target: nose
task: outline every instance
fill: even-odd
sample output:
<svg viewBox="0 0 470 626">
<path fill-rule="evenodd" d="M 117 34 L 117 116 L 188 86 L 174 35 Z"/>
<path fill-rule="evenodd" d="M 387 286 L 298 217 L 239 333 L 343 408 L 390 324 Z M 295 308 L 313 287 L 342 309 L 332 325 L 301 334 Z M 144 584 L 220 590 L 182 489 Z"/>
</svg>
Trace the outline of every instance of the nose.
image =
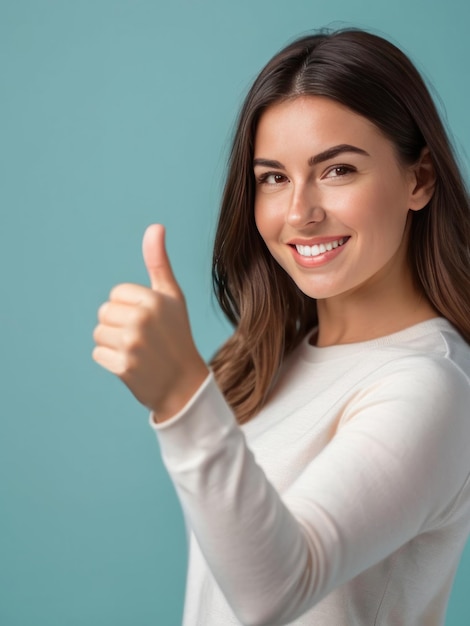
<svg viewBox="0 0 470 626">
<path fill-rule="evenodd" d="M 319 194 L 306 186 L 302 186 L 293 189 L 289 207 L 286 216 L 286 223 L 291 226 L 298 229 L 311 224 L 323 221 L 325 217 L 325 211 L 322 206 Z"/>
</svg>

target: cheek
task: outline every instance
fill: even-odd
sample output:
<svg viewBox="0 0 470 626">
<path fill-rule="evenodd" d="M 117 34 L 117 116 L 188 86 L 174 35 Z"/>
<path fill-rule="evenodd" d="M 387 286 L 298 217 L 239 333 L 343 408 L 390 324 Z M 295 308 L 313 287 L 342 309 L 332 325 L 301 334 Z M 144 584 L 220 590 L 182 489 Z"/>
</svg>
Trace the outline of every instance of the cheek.
<svg viewBox="0 0 470 626">
<path fill-rule="evenodd" d="M 335 216 L 338 220 L 348 226 L 360 236 L 371 236 L 375 239 L 383 241 L 402 233 L 407 219 L 408 209 L 405 198 L 401 193 L 399 185 L 393 189 L 393 185 L 377 183 L 361 189 L 353 190 L 342 197 L 341 202 L 336 204 Z"/>
<path fill-rule="evenodd" d="M 254 213 L 255 223 L 259 233 L 272 257 L 283 267 L 279 244 L 284 224 L 284 217 L 279 211 L 273 210 L 272 204 L 268 202 L 255 202 L 255 208 Z"/>
<path fill-rule="evenodd" d="M 261 236 L 266 242 L 274 236 L 279 229 L 281 224 L 282 218 L 280 214 L 273 205 L 273 203 L 267 202 L 265 198 L 255 199 L 254 215 L 257 228 Z"/>
<path fill-rule="evenodd" d="M 377 218 L 374 220 L 375 224 L 376 235 L 383 245 L 395 248 L 401 243 L 406 227 L 409 210 L 406 197 L 400 194 L 400 189 L 398 185 L 396 190 L 384 189 L 382 194 L 376 199 L 376 212 Z"/>
</svg>

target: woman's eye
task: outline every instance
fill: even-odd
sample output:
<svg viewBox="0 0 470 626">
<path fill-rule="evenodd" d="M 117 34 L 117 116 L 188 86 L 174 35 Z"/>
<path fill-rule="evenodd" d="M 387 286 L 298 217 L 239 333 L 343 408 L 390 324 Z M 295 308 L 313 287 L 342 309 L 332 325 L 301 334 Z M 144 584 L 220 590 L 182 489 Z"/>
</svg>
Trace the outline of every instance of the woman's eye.
<svg viewBox="0 0 470 626">
<path fill-rule="evenodd" d="M 339 165 L 331 168 L 327 171 L 324 177 L 327 178 L 337 178 L 346 176 L 354 172 L 356 168 L 346 165 Z"/>
<path fill-rule="evenodd" d="M 283 183 L 287 181 L 287 176 L 277 173 L 268 173 L 263 174 L 257 179 L 260 184 L 272 185 L 274 186 Z"/>
</svg>

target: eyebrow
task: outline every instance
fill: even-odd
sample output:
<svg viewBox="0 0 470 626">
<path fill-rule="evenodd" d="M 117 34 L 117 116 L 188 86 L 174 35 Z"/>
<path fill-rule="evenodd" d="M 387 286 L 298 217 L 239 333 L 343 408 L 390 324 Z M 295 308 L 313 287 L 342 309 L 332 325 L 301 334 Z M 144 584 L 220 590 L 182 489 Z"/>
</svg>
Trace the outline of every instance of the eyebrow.
<svg viewBox="0 0 470 626">
<path fill-rule="evenodd" d="M 339 144 L 341 145 L 334 146 L 308 159 L 308 165 L 312 166 L 331 159 L 343 153 L 347 152 L 359 154 L 366 156 L 371 156 L 364 150 L 355 146 L 347 144 Z M 285 169 L 284 165 L 278 161 L 260 158 L 256 158 L 253 162 L 253 166 L 262 166 L 280 169 Z"/>
</svg>

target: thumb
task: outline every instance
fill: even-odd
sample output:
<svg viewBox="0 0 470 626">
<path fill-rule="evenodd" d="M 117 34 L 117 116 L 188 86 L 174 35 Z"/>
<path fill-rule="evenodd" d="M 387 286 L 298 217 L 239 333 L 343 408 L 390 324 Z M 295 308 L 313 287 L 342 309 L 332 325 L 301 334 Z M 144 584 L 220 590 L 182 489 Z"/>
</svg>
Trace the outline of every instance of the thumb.
<svg viewBox="0 0 470 626">
<path fill-rule="evenodd" d="M 152 290 L 162 292 L 171 296 L 179 296 L 181 292 L 174 276 L 166 250 L 165 245 L 165 228 L 159 224 L 152 224 L 145 231 L 142 243 L 142 249 L 144 261 L 150 280 Z"/>
</svg>

